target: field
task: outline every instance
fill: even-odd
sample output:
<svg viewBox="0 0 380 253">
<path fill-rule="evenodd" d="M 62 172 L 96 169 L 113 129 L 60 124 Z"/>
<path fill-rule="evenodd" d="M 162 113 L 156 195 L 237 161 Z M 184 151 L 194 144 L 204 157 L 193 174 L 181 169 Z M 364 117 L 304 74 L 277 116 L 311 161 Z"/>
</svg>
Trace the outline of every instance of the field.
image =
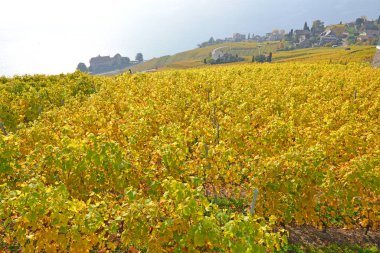
<svg viewBox="0 0 380 253">
<path fill-rule="evenodd" d="M 91 76 L 77 72 L 70 75 L 0 78 L 0 249 L 7 251 L 21 249 L 26 252 L 105 252 L 115 250 L 128 252 L 283 252 L 293 247 L 289 242 L 289 228 L 309 227 L 323 234 L 333 230 L 360 232 L 363 237 L 378 235 L 380 221 L 380 70 L 363 63 L 330 63 L 323 60 L 317 63 L 240 64 L 185 70 L 168 70 L 155 73 L 125 74 L 112 77 Z M 374 243 L 362 247 L 380 247 Z"/>
</svg>

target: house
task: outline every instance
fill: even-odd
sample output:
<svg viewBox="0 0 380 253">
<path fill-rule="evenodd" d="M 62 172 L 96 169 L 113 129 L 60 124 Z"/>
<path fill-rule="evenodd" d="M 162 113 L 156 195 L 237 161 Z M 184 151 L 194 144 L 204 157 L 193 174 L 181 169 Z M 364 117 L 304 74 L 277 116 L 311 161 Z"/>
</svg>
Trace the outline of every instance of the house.
<svg viewBox="0 0 380 253">
<path fill-rule="evenodd" d="M 343 34 L 346 30 L 346 26 L 342 24 L 338 24 L 340 25 L 333 25 L 328 27 L 327 30 L 330 30 L 332 34 L 333 34 L 339 38 L 342 38 L 343 36 Z"/>
<path fill-rule="evenodd" d="M 349 32 L 343 32 L 342 34 L 342 38 L 348 38 L 350 36 Z"/>
<path fill-rule="evenodd" d="M 327 30 L 320 34 L 320 40 L 319 45 L 322 46 L 323 46 L 329 43 L 338 44 L 340 41 L 339 37 L 337 37 L 331 30 Z"/>
<path fill-rule="evenodd" d="M 237 42 L 246 40 L 246 35 L 245 35 L 238 33 L 234 33 L 233 36 L 234 41 L 235 41 Z"/>
<path fill-rule="evenodd" d="M 361 42 L 365 42 L 369 40 L 369 37 L 367 35 L 363 34 L 361 34 L 361 35 L 357 37 L 357 41 Z"/>
<path fill-rule="evenodd" d="M 125 68 L 131 65 L 131 60 L 127 57 L 123 57 L 119 54 L 117 54 L 113 57 L 107 56 L 101 56 L 99 55 L 90 59 L 90 65 L 89 69 L 90 73 L 95 74 L 96 74 L 104 73 L 116 70 Z"/>
<path fill-rule="evenodd" d="M 266 39 L 258 35 L 256 35 L 252 37 L 251 40 L 253 41 L 260 42 L 264 42 L 265 40 Z"/>
<path fill-rule="evenodd" d="M 367 35 L 369 39 L 376 39 L 380 37 L 380 30 L 367 30 L 366 33 L 366 37 Z"/>
<path fill-rule="evenodd" d="M 336 35 L 330 34 L 331 35 L 321 36 L 319 44 L 320 45 L 322 46 L 327 44 L 330 43 L 337 44 L 341 41 L 340 40 Z"/>
<path fill-rule="evenodd" d="M 295 34 L 296 40 L 300 43 L 309 38 L 310 38 L 311 33 L 309 32 L 311 31 L 305 30 L 296 30 L 294 34 Z"/>
<path fill-rule="evenodd" d="M 90 59 L 90 66 L 104 67 L 111 66 L 112 66 L 112 60 L 110 56 L 102 56 L 98 55 L 97 57 L 94 57 Z"/>
<path fill-rule="evenodd" d="M 280 34 L 270 33 L 268 34 L 267 35 L 267 40 L 270 41 L 279 41 L 283 39 L 284 37 L 284 36 Z"/>
</svg>

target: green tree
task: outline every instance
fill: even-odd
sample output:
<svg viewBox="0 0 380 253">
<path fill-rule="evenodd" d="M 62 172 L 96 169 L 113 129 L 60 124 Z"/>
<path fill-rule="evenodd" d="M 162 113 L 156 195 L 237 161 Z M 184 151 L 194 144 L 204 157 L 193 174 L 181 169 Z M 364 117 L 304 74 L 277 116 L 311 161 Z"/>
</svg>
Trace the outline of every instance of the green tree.
<svg viewBox="0 0 380 253">
<path fill-rule="evenodd" d="M 143 56 L 143 54 L 141 53 L 137 53 L 136 58 L 135 56 L 135 60 L 139 62 L 143 62 L 144 61 Z"/>
<path fill-rule="evenodd" d="M 305 22 L 304 27 L 303 31 L 304 30 L 306 30 L 310 31 L 310 29 L 307 24 L 307 22 Z"/>
<path fill-rule="evenodd" d="M 84 63 L 83 64 L 82 62 L 78 64 L 77 69 L 78 70 L 82 72 L 88 72 L 89 71 L 87 67 Z"/>
<path fill-rule="evenodd" d="M 358 28 L 360 28 L 363 24 L 364 22 L 364 18 L 357 18 L 355 22 L 355 23 L 357 27 Z"/>
<path fill-rule="evenodd" d="M 291 29 L 289 33 L 285 36 L 285 40 L 288 41 L 292 41 L 294 33 L 293 29 Z"/>
<path fill-rule="evenodd" d="M 323 22 L 320 20 L 314 20 L 312 26 L 311 31 L 313 35 L 317 35 L 321 33 L 325 30 L 324 22 Z"/>
<path fill-rule="evenodd" d="M 268 57 L 267 58 L 267 62 L 272 62 L 272 52 L 270 52 Z"/>
<path fill-rule="evenodd" d="M 267 61 L 267 57 L 266 59 L 265 55 L 260 55 L 262 54 L 255 56 L 254 61 L 257 62 L 262 63 Z"/>
<path fill-rule="evenodd" d="M 208 42 L 210 44 L 214 44 L 215 43 L 215 39 L 212 37 L 211 37 Z"/>
</svg>

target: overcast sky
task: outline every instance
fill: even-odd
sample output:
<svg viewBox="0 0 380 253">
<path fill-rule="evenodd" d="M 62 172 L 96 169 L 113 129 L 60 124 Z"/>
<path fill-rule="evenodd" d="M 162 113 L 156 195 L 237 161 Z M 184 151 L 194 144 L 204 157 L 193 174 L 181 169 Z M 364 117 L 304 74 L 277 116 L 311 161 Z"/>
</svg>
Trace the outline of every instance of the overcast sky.
<svg viewBox="0 0 380 253">
<path fill-rule="evenodd" d="M 377 19 L 380 14 L 380 0 L 248 0 L 90 0 L 68 0 L 62 1 L 54 0 L 0 0 L 0 75 L 43 73 L 50 74 L 72 72 L 80 61 L 87 64 L 91 57 L 99 55 L 113 55 L 117 53 L 134 58 L 137 52 L 142 52 L 146 59 L 192 49 L 199 43 L 206 40 L 211 36 L 215 38 L 225 38 L 235 32 L 263 34 L 275 28 L 288 30 L 292 28 L 302 28 L 305 21 L 309 23 L 318 18 L 328 24 L 352 21 L 357 17 L 365 15 L 370 19 Z"/>
</svg>

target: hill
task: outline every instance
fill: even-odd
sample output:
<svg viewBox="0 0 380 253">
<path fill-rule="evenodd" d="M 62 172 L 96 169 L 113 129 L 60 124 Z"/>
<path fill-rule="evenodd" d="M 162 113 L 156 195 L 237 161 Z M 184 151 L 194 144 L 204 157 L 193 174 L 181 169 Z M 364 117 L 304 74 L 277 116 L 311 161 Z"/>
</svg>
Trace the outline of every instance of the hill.
<svg viewBox="0 0 380 253">
<path fill-rule="evenodd" d="M 170 56 L 165 56 L 157 58 L 154 58 L 143 63 L 132 67 L 133 72 L 140 71 L 144 71 L 152 69 L 179 69 L 197 67 L 204 66 L 203 60 L 209 56 L 213 50 L 222 46 L 225 47 L 230 47 L 230 52 L 246 58 L 247 61 L 253 57 L 251 56 L 258 53 L 258 45 L 262 45 L 261 51 L 271 52 L 275 52 L 280 42 L 268 42 L 264 43 L 248 42 L 230 42 L 232 43 L 227 43 L 200 48 L 195 49 L 183 52 Z"/>
<path fill-rule="evenodd" d="M 348 47 L 322 47 L 301 49 L 289 51 L 274 52 L 273 57 L 273 62 L 319 62 L 342 63 L 354 62 L 363 63 L 370 63 L 372 60 L 376 51 L 375 46 L 352 46 Z"/>
<path fill-rule="evenodd" d="M 230 48 L 230 53 L 237 54 L 245 59 L 245 62 L 251 62 L 252 56 L 259 53 L 258 45 L 263 45 L 260 49 L 260 53 L 267 52 L 273 52 L 273 62 L 333 62 L 338 63 L 355 62 L 370 63 L 372 60 L 376 50 L 374 46 L 362 46 L 340 47 L 323 47 L 300 49 L 285 51 L 277 51 L 280 42 L 263 43 L 249 42 L 238 42 L 234 43 L 226 43 L 222 45 Z M 149 60 L 141 64 L 136 65 L 131 68 L 133 72 L 138 72 L 150 70 L 177 69 L 183 69 L 208 66 L 203 63 L 203 59 L 209 57 L 210 53 L 216 48 L 220 47 L 220 44 L 206 47 L 195 49 L 179 53 L 172 56 L 165 56 Z"/>
</svg>

